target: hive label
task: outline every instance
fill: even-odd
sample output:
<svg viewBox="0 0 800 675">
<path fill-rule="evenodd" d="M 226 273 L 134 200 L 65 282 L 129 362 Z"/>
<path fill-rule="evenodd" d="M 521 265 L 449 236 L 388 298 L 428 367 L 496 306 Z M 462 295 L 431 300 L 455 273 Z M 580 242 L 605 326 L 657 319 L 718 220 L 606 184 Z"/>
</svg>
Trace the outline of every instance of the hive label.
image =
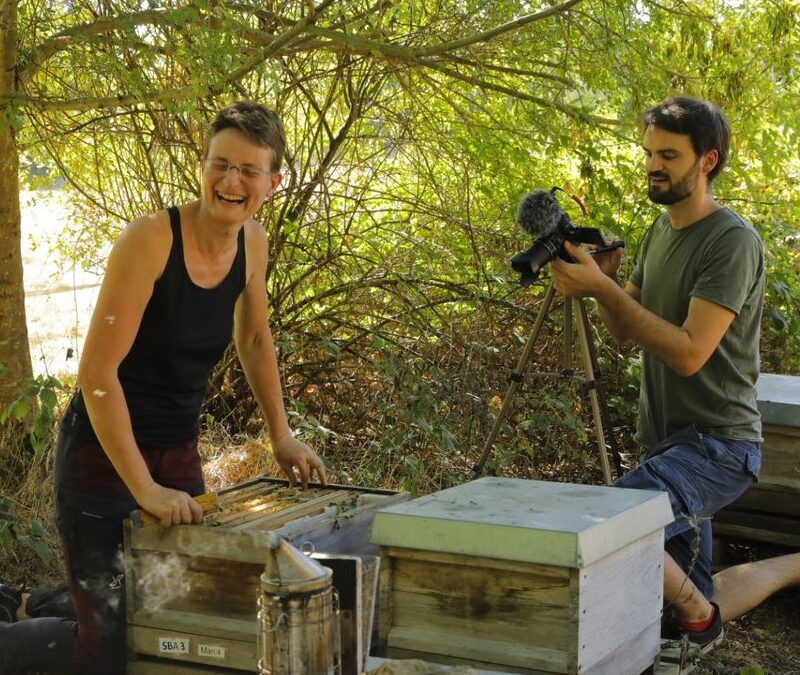
<svg viewBox="0 0 800 675">
<path fill-rule="evenodd" d="M 198 644 L 198 656 L 220 659 L 226 659 L 226 650 L 224 646 L 209 644 Z"/>
<path fill-rule="evenodd" d="M 190 641 L 184 638 L 172 637 L 159 637 L 159 653 L 164 654 L 191 654 L 191 650 Z"/>
</svg>

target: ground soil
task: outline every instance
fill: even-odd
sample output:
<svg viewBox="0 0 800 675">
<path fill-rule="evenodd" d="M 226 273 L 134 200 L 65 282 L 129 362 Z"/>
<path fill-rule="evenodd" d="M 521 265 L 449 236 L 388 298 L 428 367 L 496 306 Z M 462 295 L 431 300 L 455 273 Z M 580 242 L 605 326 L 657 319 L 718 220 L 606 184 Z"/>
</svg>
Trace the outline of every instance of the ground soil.
<svg viewBox="0 0 800 675">
<path fill-rule="evenodd" d="M 736 620 L 728 622 L 725 626 L 725 637 L 722 643 L 702 659 L 695 673 L 701 675 L 800 675 L 800 587 L 796 586 L 777 593 L 756 608 Z M 750 542 L 731 540 L 725 546 L 716 550 L 725 566 L 767 558 L 796 551 L 788 549 Z"/>
<path fill-rule="evenodd" d="M 757 608 L 725 626 L 726 636 L 723 642 L 712 652 L 704 657 L 695 673 L 699 675 L 759 675 L 763 673 L 771 675 L 800 675 L 800 587 L 779 592 Z"/>
</svg>

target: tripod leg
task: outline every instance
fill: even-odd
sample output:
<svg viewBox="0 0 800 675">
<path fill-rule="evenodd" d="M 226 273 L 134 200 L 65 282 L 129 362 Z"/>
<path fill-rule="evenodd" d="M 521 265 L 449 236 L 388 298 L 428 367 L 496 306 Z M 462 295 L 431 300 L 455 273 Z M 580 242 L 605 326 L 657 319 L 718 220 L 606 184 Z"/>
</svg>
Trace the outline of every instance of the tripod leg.
<svg viewBox="0 0 800 675">
<path fill-rule="evenodd" d="M 569 296 L 564 296 L 564 324 L 563 328 L 564 338 L 564 352 L 563 359 L 564 373 L 567 375 L 572 375 L 573 371 L 572 355 L 573 345 L 573 298 Z"/>
<path fill-rule="evenodd" d="M 594 422 L 595 432 L 601 465 L 606 484 L 611 485 L 612 481 L 602 422 L 602 417 L 596 385 L 596 376 L 590 353 L 589 338 L 587 331 L 587 322 L 585 305 L 582 299 L 578 299 L 577 304 L 579 316 L 578 325 L 579 340 L 586 374 L 592 385 L 589 391 L 589 398 Z"/>
<path fill-rule="evenodd" d="M 511 408 L 512 401 L 521 382 L 539 333 L 541 329 L 552 302 L 555 292 L 555 286 L 551 283 L 546 293 L 533 327 L 526 343 L 515 370 L 510 377 L 511 382 L 507 390 L 500 410 L 484 446 L 479 460 L 473 467 L 473 477 L 478 478 L 482 473 L 502 424 Z"/>
<path fill-rule="evenodd" d="M 620 450 L 610 421 L 604 381 L 600 372 L 595 345 L 591 338 L 591 327 L 584 304 L 582 315 L 582 319 L 587 339 L 589 355 L 592 365 L 592 369 L 600 410 L 601 418 L 608 446 L 611 452 L 611 456 L 618 478 L 624 474 Z"/>
</svg>

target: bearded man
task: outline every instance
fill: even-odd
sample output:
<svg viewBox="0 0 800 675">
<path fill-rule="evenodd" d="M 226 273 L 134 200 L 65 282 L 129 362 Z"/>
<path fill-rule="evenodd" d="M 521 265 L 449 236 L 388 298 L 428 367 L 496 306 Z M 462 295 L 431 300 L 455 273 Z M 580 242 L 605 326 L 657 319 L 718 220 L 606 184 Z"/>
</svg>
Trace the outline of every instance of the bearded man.
<svg viewBox="0 0 800 675">
<path fill-rule="evenodd" d="M 705 651 L 721 639 L 725 614 L 715 602 L 711 563 L 711 516 L 743 494 L 757 478 L 761 462 L 761 421 L 756 405 L 756 382 L 759 372 L 759 339 L 765 282 L 763 245 L 756 231 L 744 218 L 715 200 L 710 187 L 727 162 L 731 133 L 727 119 L 715 104 L 688 97 L 671 97 L 645 113 L 642 123 L 649 200 L 665 207 L 646 234 L 635 269 L 623 289 L 616 281 L 622 250 L 592 255 L 568 243 L 564 245 L 576 262 L 552 261 L 555 288 L 568 296 L 597 298 L 603 322 L 618 343 L 636 342 L 644 352 L 636 439 L 646 452 L 643 463 L 616 482 L 619 487 L 658 490 L 668 493 L 676 520 L 665 529 L 664 599 L 676 621 L 662 623 L 662 637 L 676 629 Z"/>
</svg>

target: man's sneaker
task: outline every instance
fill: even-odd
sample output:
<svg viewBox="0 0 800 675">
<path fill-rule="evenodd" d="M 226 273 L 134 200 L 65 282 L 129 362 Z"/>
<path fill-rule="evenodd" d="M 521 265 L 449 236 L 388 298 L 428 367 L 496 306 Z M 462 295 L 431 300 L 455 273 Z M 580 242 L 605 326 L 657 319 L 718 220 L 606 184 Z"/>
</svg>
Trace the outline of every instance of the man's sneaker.
<svg viewBox="0 0 800 675">
<path fill-rule="evenodd" d="M 14 589 L 4 584 L 0 584 L 0 622 L 12 622 L 16 621 L 17 611 L 21 603 L 21 594 Z"/>
<path fill-rule="evenodd" d="M 687 635 L 690 645 L 699 649 L 699 654 L 705 654 L 718 644 L 724 638 L 724 633 L 720 610 L 716 603 L 710 602 L 714 610 L 714 617 L 712 622 L 704 631 L 694 631 L 688 630 L 684 627 L 682 630 Z"/>
</svg>

